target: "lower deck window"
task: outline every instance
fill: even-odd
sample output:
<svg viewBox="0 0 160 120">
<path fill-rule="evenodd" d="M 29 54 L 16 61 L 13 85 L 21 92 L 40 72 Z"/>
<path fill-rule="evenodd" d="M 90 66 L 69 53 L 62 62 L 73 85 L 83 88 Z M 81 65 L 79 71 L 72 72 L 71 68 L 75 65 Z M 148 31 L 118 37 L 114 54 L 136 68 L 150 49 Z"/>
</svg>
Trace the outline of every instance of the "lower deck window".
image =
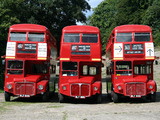
<svg viewBox="0 0 160 120">
<path fill-rule="evenodd" d="M 23 74 L 23 61 L 13 60 L 8 60 L 7 63 L 7 74 Z"/>
<path fill-rule="evenodd" d="M 132 66 L 131 61 L 117 61 L 116 64 L 116 74 L 119 75 L 132 75 Z"/>
</svg>

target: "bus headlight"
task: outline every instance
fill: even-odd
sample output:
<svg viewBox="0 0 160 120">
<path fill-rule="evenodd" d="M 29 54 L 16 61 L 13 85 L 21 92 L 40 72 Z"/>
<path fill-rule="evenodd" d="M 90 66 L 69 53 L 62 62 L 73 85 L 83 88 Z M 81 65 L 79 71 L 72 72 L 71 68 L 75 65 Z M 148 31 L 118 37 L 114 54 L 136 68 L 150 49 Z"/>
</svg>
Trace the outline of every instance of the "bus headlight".
<svg viewBox="0 0 160 120">
<path fill-rule="evenodd" d="M 153 89 L 153 86 L 151 85 L 150 84 L 149 89 Z"/>
<path fill-rule="evenodd" d="M 94 87 L 94 90 L 97 91 L 99 89 L 96 87 Z"/>
<path fill-rule="evenodd" d="M 120 89 L 121 91 L 121 86 L 120 85 L 117 87 L 119 91 Z"/>
<path fill-rule="evenodd" d="M 66 90 L 66 86 L 63 86 L 62 89 L 65 90 Z"/>
<path fill-rule="evenodd" d="M 7 88 L 10 89 L 12 88 L 12 85 L 11 84 L 7 84 Z"/>
<path fill-rule="evenodd" d="M 40 85 L 38 86 L 39 90 L 43 90 L 44 86 L 43 88 L 43 85 Z"/>
</svg>

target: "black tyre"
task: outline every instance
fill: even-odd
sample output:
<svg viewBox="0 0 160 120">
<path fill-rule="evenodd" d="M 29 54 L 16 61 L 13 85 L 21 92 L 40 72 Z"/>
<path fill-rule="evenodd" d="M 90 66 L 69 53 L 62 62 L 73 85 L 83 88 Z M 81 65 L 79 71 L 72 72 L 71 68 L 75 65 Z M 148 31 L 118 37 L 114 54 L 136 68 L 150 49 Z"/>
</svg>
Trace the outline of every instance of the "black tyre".
<svg viewBox="0 0 160 120">
<path fill-rule="evenodd" d="M 42 97 L 42 101 L 45 102 L 49 101 L 49 96 L 50 94 L 49 89 L 49 85 L 48 85 L 45 93 L 44 93 Z"/>
<path fill-rule="evenodd" d="M 65 99 L 64 94 L 63 96 L 60 92 L 59 94 L 59 101 L 60 103 L 64 103 Z"/>
<path fill-rule="evenodd" d="M 5 101 L 10 101 L 10 94 L 9 93 L 5 91 L 4 93 L 5 99 Z"/>
<path fill-rule="evenodd" d="M 155 93 L 150 95 L 150 100 L 151 102 L 155 102 L 156 100 L 156 92 L 153 92 Z"/>
<path fill-rule="evenodd" d="M 117 93 L 113 92 L 113 101 L 114 103 L 118 103 L 119 101 L 119 97 Z"/>
<path fill-rule="evenodd" d="M 101 103 L 102 98 L 102 94 L 98 94 L 97 96 L 96 94 L 96 103 Z"/>
</svg>

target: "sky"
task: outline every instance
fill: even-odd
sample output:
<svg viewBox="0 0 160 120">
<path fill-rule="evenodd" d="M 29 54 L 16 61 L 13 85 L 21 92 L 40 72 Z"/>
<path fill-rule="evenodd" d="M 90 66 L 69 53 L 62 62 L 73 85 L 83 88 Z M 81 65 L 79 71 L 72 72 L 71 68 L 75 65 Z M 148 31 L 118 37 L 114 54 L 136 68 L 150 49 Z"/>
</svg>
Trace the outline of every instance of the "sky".
<svg viewBox="0 0 160 120">
<path fill-rule="evenodd" d="M 86 13 L 86 17 L 87 17 L 93 13 L 92 8 L 94 8 L 98 6 L 103 0 L 88 0 L 90 1 L 86 0 L 89 4 L 91 6 L 91 10 Z"/>
<path fill-rule="evenodd" d="M 88 0 L 90 1 L 86 0 L 89 4 L 91 6 L 91 10 L 89 11 L 87 11 L 87 14 L 85 11 L 86 17 L 87 17 L 91 15 L 92 15 L 93 12 L 92 9 L 93 8 L 97 7 L 103 0 Z M 78 22 L 77 24 L 79 25 L 83 25 L 82 24 Z"/>
</svg>

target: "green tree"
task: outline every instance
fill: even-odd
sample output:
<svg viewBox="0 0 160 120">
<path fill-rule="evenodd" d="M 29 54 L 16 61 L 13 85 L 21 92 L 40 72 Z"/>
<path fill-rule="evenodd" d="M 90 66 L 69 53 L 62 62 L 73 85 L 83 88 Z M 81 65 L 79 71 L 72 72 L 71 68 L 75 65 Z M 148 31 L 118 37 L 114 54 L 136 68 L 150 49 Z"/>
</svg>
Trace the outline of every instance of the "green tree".
<svg viewBox="0 0 160 120">
<path fill-rule="evenodd" d="M 143 20 L 142 23 L 147 25 L 151 26 L 153 34 L 153 39 L 156 46 L 160 46 L 160 42 L 159 40 L 160 36 L 159 32 L 160 34 L 160 1 L 158 0 L 154 0 L 152 4 L 150 5 L 145 14 L 145 15 L 142 20 Z"/>
<path fill-rule="evenodd" d="M 145 12 L 149 6 L 150 5 L 150 1 L 148 0 L 119 0 L 117 3 L 117 4 L 116 8 L 117 12 L 115 16 L 115 21 L 117 25 L 130 24 L 141 24 L 142 20 L 143 16 L 144 18 Z"/>
</svg>

